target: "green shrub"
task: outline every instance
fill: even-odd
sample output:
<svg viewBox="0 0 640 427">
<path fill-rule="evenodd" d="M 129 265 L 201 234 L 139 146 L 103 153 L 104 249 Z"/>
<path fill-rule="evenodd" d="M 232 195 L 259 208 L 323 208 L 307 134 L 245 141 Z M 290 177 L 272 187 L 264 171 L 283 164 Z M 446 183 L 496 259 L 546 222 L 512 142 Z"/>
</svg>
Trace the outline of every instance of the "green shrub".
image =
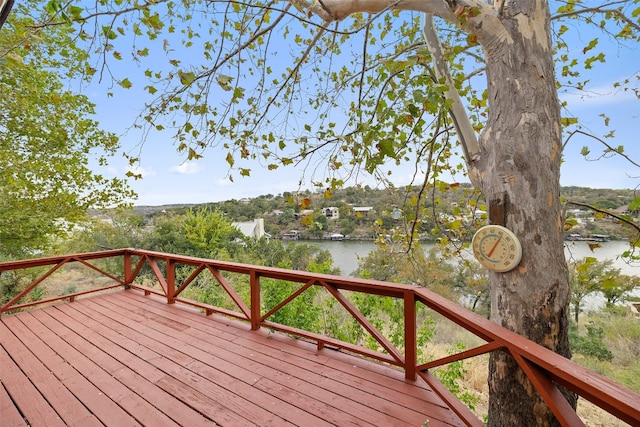
<svg viewBox="0 0 640 427">
<path fill-rule="evenodd" d="M 45 288 L 41 286 L 37 286 L 32 290 L 31 295 L 31 301 L 34 302 L 42 300 L 44 296 L 45 290 Z"/>
<path fill-rule="evenodd" d="M 611 361 L 615 355 L 607 348 L 603 340 L 604 336 L 604 328 L 596 326 L 592 321 L 585 325 L 587 331 L 586 335 L 580 335 L 579 333 L 577 324 L 572 323 L 570 327 L 569 338 L 572 351 L 588 357 L 593 357 L 600 361 Z"/>
<path fill-rule="evenodd" d="M 63 296 L 77 293 L 77 286 L 74 284 L 72 284 L 68 286 L 62 291 L 61 296 Z"/>
<path fill-rule="evenodd" d="M 434 370 L 434 374 L 442 383 L 451 392 L 472 411 L 474 411 L 479 399 L 470 389 L 461 384 L 460 380 L 462 380 L 467 372 L 464 366 L 464 360 L 459 360 Z M 458 343 L 448 352 L 451 354 L 455 354 L 465 350 L 465 346 L 459 343 Z"/>
</svg>

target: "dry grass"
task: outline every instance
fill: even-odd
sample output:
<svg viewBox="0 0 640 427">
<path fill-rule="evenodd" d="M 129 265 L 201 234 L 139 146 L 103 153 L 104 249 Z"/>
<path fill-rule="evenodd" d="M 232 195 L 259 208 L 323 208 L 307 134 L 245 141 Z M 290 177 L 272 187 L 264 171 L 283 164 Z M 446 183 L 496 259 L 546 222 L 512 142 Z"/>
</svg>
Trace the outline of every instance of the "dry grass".
<svg viewBox="0 0 640 427">
<path fill-rule="evenodd" d="M 26 303 L 32 301 L 39 289 L 43 291 L 40 300 L 58 297 L 65 295 L 93 290 L 114 284 L 113 280 L 85 266 L 78 264 L 70 264 L 62 267 L 46 278 L 33 290 L 22 298 L 20 303 Z M 46 273 L 46 268 L 30 272 L 32 281 Z M 30 282 L 26 278 L 20 281 L 19 289 L 24 289 Z"/>
<path fill-rule="evenodd" d="M 472 392 L 478 399 L 474 412 L 480 419 L 485 419 L 488 412 L 488 402 L 489 394 L 487 381 L 488 377 L 488 355 L 484 355 L 465 360 L 464 365 L 466 373 L 459 383 L 465 388 Z M 424 349 L 431 358 L 435 359 L 447 356 L 455 343 L 463 343 L 468 349 L 484 343 L 478 338 L 445 319 L 438 320 L 436 333 L 432 342 Z M 579 399 L 577 413 L 587 427 L 623 427 L 629 425 L 595 405 L 584 399 Z M 629 358 L 627 352 L 635 347 L 623 346 L 613 345 L 612 352 L 618 350 L 616 356 L 622 359 Z M 600 373 L 606 376 L 606 371 Z M 637 354 L 634 359 L 637 360 Z"/>
</svg>

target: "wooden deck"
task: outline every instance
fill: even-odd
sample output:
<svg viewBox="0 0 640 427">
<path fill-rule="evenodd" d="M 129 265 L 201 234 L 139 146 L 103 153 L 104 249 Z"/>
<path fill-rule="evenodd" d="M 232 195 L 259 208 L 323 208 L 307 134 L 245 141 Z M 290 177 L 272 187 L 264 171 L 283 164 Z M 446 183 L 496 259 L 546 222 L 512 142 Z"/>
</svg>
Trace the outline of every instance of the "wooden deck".
<svg viewBox="0 0 640 427">
<path fill-rule="evenodd" d="M 80 426 L 180 425 L 191 426 L 218 425 L 230 426 L 297 425 L 307 427 L 334 425 L 422 426 L 426 421 L 430 427 L 464 425 L 447 406 L 421 381 L 407 381 L 401 371 L 327 348 L 318 351 L 316 345 L 267 331 L 250 331 L 248 325 L 216 316 L 208 316 L 181 305 L 173 305 L 128 289 L 1 317 L 0 325 L 0 423 L 2 427 L 75 425 Z"/>
</svg>

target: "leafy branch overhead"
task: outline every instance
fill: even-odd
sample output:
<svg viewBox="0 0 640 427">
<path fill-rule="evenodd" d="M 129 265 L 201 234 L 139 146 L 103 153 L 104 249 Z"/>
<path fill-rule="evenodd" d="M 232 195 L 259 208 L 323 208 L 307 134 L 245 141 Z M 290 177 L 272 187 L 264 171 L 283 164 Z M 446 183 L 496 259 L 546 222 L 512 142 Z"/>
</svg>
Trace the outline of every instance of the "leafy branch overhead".
<svg viewBox="0 0 640 427">
<path fill-rule="evenodd" d="M 272 170 L 294 162 L 309 161 L 312 156 L 328 167 L 317 171 L 311 179 L 321 186 L 341 184 L 361 166 L 384 180 L 393 162 L 417 162 L 442 112 L 460 110 L 445 121 L 447 132 L 440 134 L 437 143 L 449 146 L 461 156 L 483 128 L 488 113 L 487 92 L 476 87 L 485 70 L 478 38 L 463 31 L 486 19 L 488 3 L 467 1 L 452 9 L 424 1 L 425 12 L 435 13 L 459 26 L 436 22 L 442 31 L 425 33 L 441 37 L 442 55 L 437 51 L 437 38 L 423 37 L 421 5 L 373 1 L 363 8 L 347 1 L 293 2 L 176 2 L 163 1 L 135 3 L 126 0 L 90 5 L 49 0 L 48 9 L 54 22 L 72 27 L 91 50 L 101 53 L 87 69 L 94 70 L 101 79 L 112 79 L 123 89 L 140 90 L 148 94 L 148 109 L 140 118 L 138 126 L 173 132 L 178 150 L 195 159 L 213 147 L 226 150 L 229 167 L 249 175 L 248 159 L 260 159 Z M 566 41 L 579 22 L 599 27 L 622 41 L 638 38 L 637 10 L 624 6 L 585 7 L 575 2 L 559 3 L 555 17 L 559 87 L 589 89 L 588 79 L 579 80 L 583 72 L 606 60 L 597 38 L 587 41 L 580 56 L 572 55 L 574 47 Z M 114 63 L 133 58 L 142 74 Z M 637 90 L 637 81 L 617 82 L 619 90 Z M 403 7 L 415 8 L 405 19 L 398 19 Z M 565 118 L 565 126 L 579 125 L 576 117 Z M 455 133 L 463 144 L 458 153 Z M 463 102 L 451 101 L 458 92 Z M 461 128 L 459 123 L 468 122 L 469 126 Z M 611 15 L 609 21 L 597 21 Z"/>
<path fill-rule="evenodd" d="M 0 172 L 0 188 L 2 192 L 0 203 L 0 253 L 11 256 L 22 256 L 49 248 L 53 238 L 63 234 L 86 216 L 89 208 L 109 208 L 126 205 L 134 195 L 122 177 L 107 177 L 95 171 L 98 167 L 105 167 L 119 149 L 118 139 L 114 134 L 103 131 L 94 119 L 95 107 L 85 95 L 75 94 L 67 88 L 66 82 L 70 79 L 81 79 L 87 57 L 86 52 L 74 45 L 68 29 L 58 26 L 36 29 L 32 27 L 35 3 L 27 2 L 16 5 L 9 20 L 0 33 L 0 109 L 0 157 L 4 160 Z"/>
</svg>

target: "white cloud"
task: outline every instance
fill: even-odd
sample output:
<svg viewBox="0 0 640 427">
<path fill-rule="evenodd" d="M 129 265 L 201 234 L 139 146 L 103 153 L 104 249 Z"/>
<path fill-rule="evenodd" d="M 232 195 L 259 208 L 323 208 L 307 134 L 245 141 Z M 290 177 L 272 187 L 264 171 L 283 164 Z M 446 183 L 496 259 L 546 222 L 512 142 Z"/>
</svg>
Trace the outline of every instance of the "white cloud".
<svg viewBox="0 0 640 427">
<path fill-rule="evenodd" d="M 171 172 L 179 174 L 194 174 L 200 171 L 200 167 L 197 163 L 189 162 L 185 162 L 178 165 L 174 166 L 170 169 Z"/>
<path fill-rule="evenodd" d="M 558 94 L 561 101 L 566 101 L 569 107 L 590 107 L 595 105 L 599 106 L 615 104 L 619 104 L 631 101 L 637 100 L 636 96 L 632 90 L 625 91 L 619 88 L 614 88 L 613 83 L 608 85 L 606 84 L 594 87 L 584 91 L 566 92 Z"/>
<path fill-rule="evenodd" d="M 148 169 L 141 166 L 129 166 L 127 170 L 133 173 L 133 174 L 142 176 L 144 178 L 151 177 L 156 175 L 156 172 L 152 169 L 154 168 L 148 168 Z"/>
</svg>

